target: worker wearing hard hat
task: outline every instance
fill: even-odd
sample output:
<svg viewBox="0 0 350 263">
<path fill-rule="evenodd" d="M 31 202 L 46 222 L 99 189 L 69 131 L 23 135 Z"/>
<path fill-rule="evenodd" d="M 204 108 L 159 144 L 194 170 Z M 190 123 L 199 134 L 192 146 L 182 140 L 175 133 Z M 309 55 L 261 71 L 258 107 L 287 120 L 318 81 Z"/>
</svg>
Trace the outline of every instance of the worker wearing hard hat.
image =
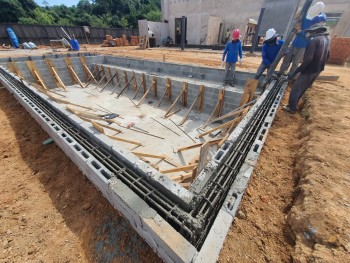
<svg viewBox="0 0 350 263">
<path fill-rule="evenodd" d="M 233 88 L 234 84 L 234 77 L 235 73 L 236 63 L 238 60 L 238 55 L 240 58 L 240 65 L 242 62 L 242 45 L 240 39 L 240 31 L 239 29 L 235 29 L 232 33 L 232 41 L 231 41 L 226 44 L 222 59 L 222 67 L 224 64 L 224 62 L 226 62 L 225 73 L 225 77 L 223 85 L 225 86 L 229 83 Z"/>
<path fill-rule="evenodd" d="M 285 41 L 281 40 L 278 40 L 278 36 L 276 33 L 275 29 L 272 28 L 266 31 L 264 43 L 262 49 L 262 62 L 260 65 L 254 78 L 259 79 L 260 77 L 266 69 L 269 69 L 271 64 L 272 64 L 280 50 Z"/>
<path fill-rule="evenodd" d="M 296 112 L 298 103 L 301 98 L 305 92 L 313 83 L 320 73 L 324 70 L 326 62 L 329 56 L 329 49 L 330 45 L 329 30 L 325 25 L 316 24 L 310 28 L 305 30 L 305 36 L 308 41 L 309 39 L 304 55 L 302 64 L 289 74 L 288 75 L 288 80 L 292 80 L 298 73 L 300 73 L 291 90 L 289 98 L 288 105 L 284 106 L 283 110 L 287 111 L 293 114 Z"/>
<path fill-rule="evenodd" d="M 301 31 L 297 33 L 287 54 L 286 55 L 280 68 L 280 73 L 285 74 L 291 62 L 292 64 L 291 68 L 289 72 L 293 72 L 299 65 L 303 57 L 308 41 L 305 36 L 304 30 L 305 30 L 313 26 L 313 25 L 326 22 L 327 16 L 322 12 L 325 6 L 323 2 L 317 2 L 316 4 L 310 7 L 306 15 L 302 20 L 301 27 Z"/>
</svg>

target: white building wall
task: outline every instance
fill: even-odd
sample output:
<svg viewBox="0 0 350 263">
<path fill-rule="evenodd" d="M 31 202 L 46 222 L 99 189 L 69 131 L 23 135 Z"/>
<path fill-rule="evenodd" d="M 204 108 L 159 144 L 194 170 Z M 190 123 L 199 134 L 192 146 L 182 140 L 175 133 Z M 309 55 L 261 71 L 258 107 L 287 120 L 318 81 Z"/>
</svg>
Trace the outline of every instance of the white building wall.
<svg viewBox="0 0 350 263">
<path fill-rule="evenodd" d="M 162 0 L 162 8 L 168 7 L 168 10 L 162 10 L 162 14 L 168 15 L 169 36 L 175 40 L 175 18 L 187 17 L 187 38 L 188 44 L 206 44 L 208 31 L 208 21 L 210 16 L 221 17 L 224 19 L 223 32 L 226 32 L 227 28 L 238 28 L 241 30 L 241 34 L 243 35 L 246 27 L 247 19 L 250 18 L 258 19 L 264 0 Z M 350 8 L 350 0 L 326 0 L 322 1 L 326 4 L 325 12 L 344 12 Z M 284 2 L 289 0 L 280 0 Z"/>
</svg>

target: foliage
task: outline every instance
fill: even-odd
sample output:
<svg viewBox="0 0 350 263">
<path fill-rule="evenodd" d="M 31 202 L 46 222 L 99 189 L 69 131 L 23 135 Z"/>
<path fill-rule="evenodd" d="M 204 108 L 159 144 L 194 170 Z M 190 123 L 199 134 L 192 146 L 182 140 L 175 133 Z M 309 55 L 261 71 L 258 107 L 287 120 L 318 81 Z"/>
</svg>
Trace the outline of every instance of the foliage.
<svg viewBox="0 0 350 263">
<path fill-rule="evenodd" d="M 111 27 L 136 28 L 138 19 L 146 19 L 152 21 L 161 21 L 160 0 L 80 0 L 76 6 L 68 7 L 64 5 L 54 6 L 48 6 L 49 1 L 42 1 L 44 7 L 37 5 L 34 0 L 0 0 L 0 22 L 7 23 L 37 24 L 50 25 L 70 25 L 81 26 L 85 25 L 97 27 Z"/>
</svg>

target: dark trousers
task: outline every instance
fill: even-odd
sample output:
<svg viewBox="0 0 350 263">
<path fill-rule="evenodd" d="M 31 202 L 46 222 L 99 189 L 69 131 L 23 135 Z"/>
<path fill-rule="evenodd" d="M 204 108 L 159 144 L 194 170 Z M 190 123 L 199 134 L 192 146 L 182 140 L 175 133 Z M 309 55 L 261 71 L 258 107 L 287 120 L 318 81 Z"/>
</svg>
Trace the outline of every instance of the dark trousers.
<svg viewBox="0 0 350 263">
<path fill-rule="evenodd" d="M 290 93 L 288 106 L 289 105 L 290 110 L 296 111 L 298 103 L 300 99 L 308 88 L 311 86 L 320 73 L 319 71 L 318 73 L 302 74 L 300 74 L 293 86 Z"/>
</svg>

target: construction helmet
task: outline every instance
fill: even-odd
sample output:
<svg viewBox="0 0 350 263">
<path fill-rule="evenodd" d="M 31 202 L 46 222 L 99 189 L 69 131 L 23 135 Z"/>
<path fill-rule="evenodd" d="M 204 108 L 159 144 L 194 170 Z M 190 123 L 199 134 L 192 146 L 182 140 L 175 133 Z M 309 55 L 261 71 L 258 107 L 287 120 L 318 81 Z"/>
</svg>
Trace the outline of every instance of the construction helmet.
<svg viewBox="0 0 350 263">
<path fill-rule="evenodd" d="M 232 39 L 235 40 L 240 38 L 240 30 L 239 29 L 235 29 L 232 33 Z"/>
<path fill-rule="evenodd" d="M 271 39 L 275 37 L 276 35 L 276 30 L 272 28 L 270 28 L 270 29 L 266 31 L 265 40 L 266 41 Z"/>
<path fill-rule="evenodd" d="M 310 7 L 307 14 L 306 18 L 310 20 L 321 13 L 324 9 L 325 5 L 323 2 L 317 2 L 317 3 Z"/>
</svg>

